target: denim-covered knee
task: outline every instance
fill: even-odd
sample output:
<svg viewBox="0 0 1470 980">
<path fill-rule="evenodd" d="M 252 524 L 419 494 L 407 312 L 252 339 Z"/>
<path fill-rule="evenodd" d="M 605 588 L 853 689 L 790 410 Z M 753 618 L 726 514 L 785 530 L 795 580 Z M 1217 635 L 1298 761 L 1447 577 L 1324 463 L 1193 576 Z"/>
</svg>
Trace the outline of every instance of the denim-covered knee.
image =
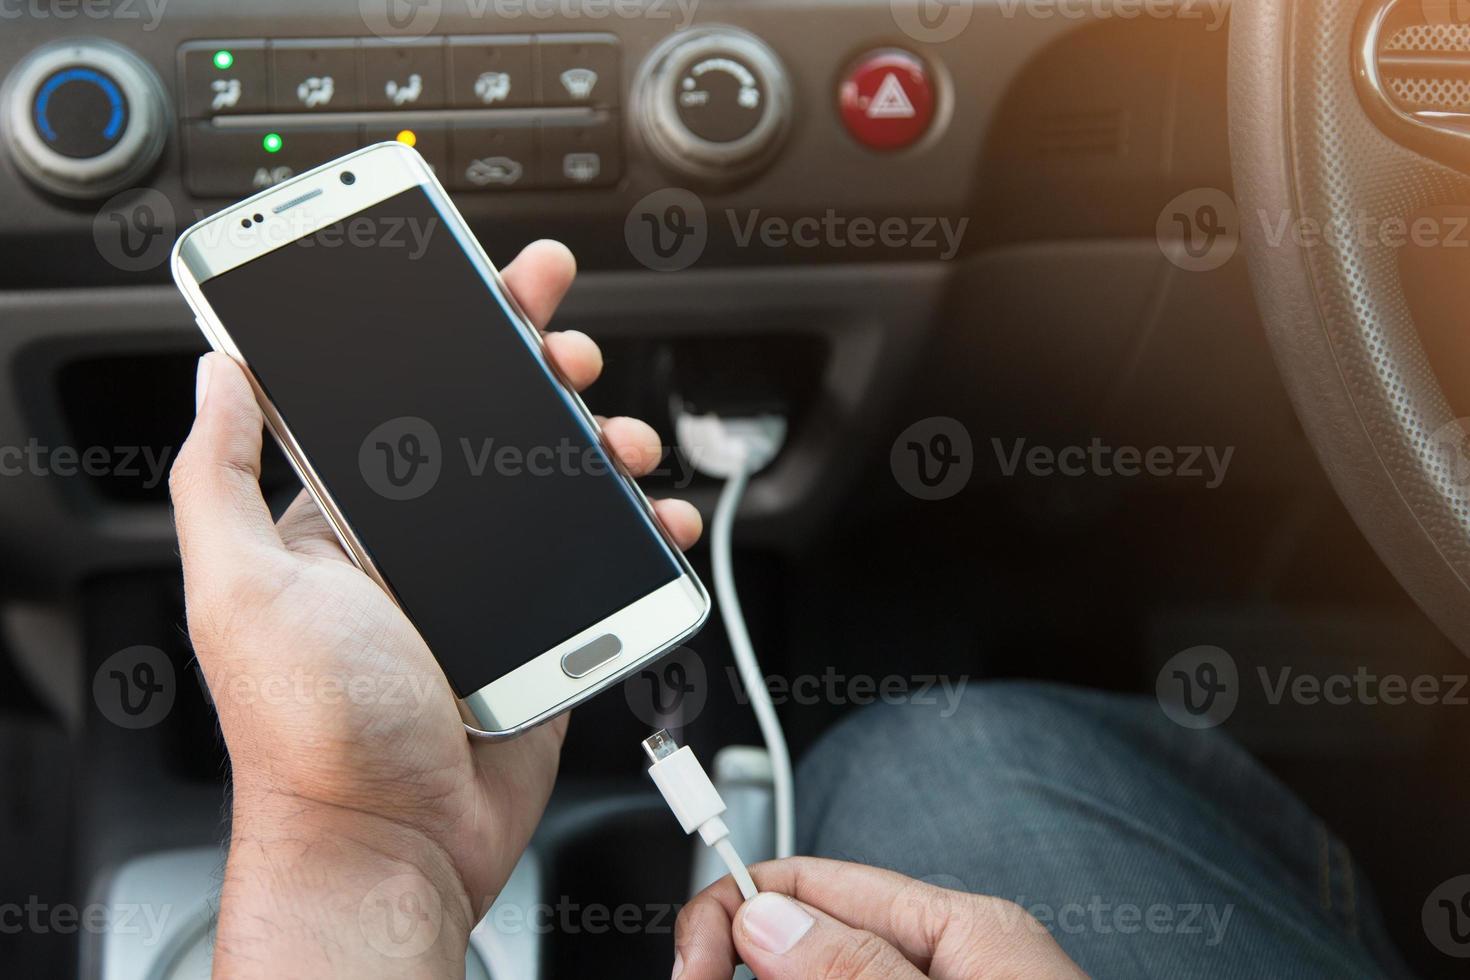
<svg viewBox="0 0 1470 980">
<path fill-rule="evenodd" d="M 1042 683 L 954 683 L 917 694 L 904 703 L 877 704 L 854 713 L 836 726 L 803 758 L 798 775 L 801 831 L 806 844 L 821 830 L 830 830 L 835 815 L 850 825 L 855 819 L 879 826 L 959 811 L 967 825 L 985 818 L 985 804 L 1023 784 L 1036 784 L 1067 774 L 1086 776 L 1068 762 L 1080 751 L 1096 744 L 1109 720 L 1107 707 L 1093 693 Z"/>
<path fill-rule="evenodd" d="M 1103 718 L 1094 693 L 1048 684 L 1017 682 L 983 683 L 952 681 L 913 691 L 904 702 L 876 704 L 856 712 L 834 727 L 802 761 L 803 774 L 816 776 L 842 758 L 862 761 L 863 766 L 880 765 L 903 768 L 920 755 L 951 755 L 958 752 L 985 768 L 997 765 L 1031 767 L 1044 764 L 1038 753 L 1052 751 L 1089 736 Z"/>
<path fill-rule="evenodd" d="M 1135 820 L 1162 823 L 1164 832 L 1182 831 L 1181 822 L 1200 819 L 1197 784 L 1257 775 L 1258 766 L 1221 733 L 1186 731 L 1169 722 L 1152 699 L 1036 683 L 998 682 L 975 684 L 908 703 L 876 705 L 853 714 L 829 732 L 801 762 L 798 781 L 799 841 L 806 849 L 876 849 L 877 843 L 896 836 L 916 841 L 913 849 L 960 841 L 989 847 L 1038 846 L 1041 833 L 1072 840 L 1100 822 L 1112 827 Z"/>
<path fill-rule="evenodd" d="M 873 706 L 836 725 L 803 760 L 798 773 L 798 842 L 807 853 L 880 865 L 922 876 L 960 849 L 982 857 L 985 868 L 1005 866 L 1008 855 L 1027 854 L 1029 864 L 1110 847 L 1133 834 L 1159 841 L 1227 841 L 1245 834 L 1258 838 L 1264 849 L 1288 853 L 1299 848 L 1312 818 L 1269 773 L 1222 732 L 1185 730 L 1170 722 L 1153 699 L 1036 683 L 1002 682 L 970 685 L 952 700 Z M 1254 800 L 1260 812 L 1293 817 L 1240 824 L 1230 803 L 1243 797 Z"/>
<path fill-rule="evenodd" d="M 1366 975 L 1358 943 L 1320 903 L 1319 853 L 1338 849 L 1317 819 L 1258 763 L 1218 730 L 1197 731 L 1176 726 L 1153 699 L 1028 683 L 971 685 L 950 701 L 873 706 L 838 724 L 803 760 L 798 773 L 798 844 L 803 853 L 883 867 L 949 887 L 996 896 L 1059 916 L 1080 909 L 1208 909 L 1230 914 L 1232 948 L 1255 951 L 1262 964 L 1288 957 L 1307 965 L 1285 971 L 1299 976 Z M 1216 962 L 1220 949 L 1199 935 L 1145 934 L 1122 936 L 1117 930 L 1072 929 L 1064 922 L 1052 932 L 1068 953 L 1094 975 L 1199 976 L 1190 963 Z"/>
</svg>

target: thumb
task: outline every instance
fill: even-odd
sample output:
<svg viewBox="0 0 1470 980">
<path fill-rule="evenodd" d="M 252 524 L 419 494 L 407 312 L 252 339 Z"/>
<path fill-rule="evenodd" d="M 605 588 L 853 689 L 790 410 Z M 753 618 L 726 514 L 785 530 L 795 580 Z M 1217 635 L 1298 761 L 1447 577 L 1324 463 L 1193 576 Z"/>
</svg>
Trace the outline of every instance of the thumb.
<svg viewBox="0 0 1470 980">
<path fill-rule="evenodd" d="M 746 965 L 762 980 L 817 980 L 840 977 L 844 980 L 922 980 L 923 976 L 898 950 L 873 933 L 853 928 L 819 911 L 773 892 L 762 892 L 744 904 L 737 915 L 733 933 L 737 949 Z"/>
<path fill-rule="evenodd" d="M 284 550 L 259 486 L 263 416 L 248 380 L 239 366 L 225 354 L 209 353 L 200 359 L 196 387 L 196 417 L 191 431 L 170 472 L 169 483 L 187 586 L 207 585 L 207 580 L 231 572 L 263 550 Z"/>
</svg>

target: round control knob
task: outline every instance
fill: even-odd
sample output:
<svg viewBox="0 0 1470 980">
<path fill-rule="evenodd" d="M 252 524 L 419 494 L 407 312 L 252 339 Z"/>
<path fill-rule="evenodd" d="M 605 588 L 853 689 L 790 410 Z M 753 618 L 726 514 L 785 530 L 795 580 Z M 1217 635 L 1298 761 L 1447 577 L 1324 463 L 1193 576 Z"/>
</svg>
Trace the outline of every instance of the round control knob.
<svg viewBox="0 0 1470 980">
<path fill-rule="evenodd" d="M 648 146 L 664 165 L 689 176 L 711 181 L 731 180 L 746 176 L 768 163 L 779 149 L 791 122 L 792 103 L 789 79 L 774 51 L 753 35 L 730 27 L 710 27 L 671 37 L 650 54 L 635 85 L 633 111 Z"/>
<path fill-rule="evenodd" d="M 49 44 L 33 51 L 12 69 L 0 91 L 0 124 L 17 167 L 35 184 L 61 195 L 83 199 L 101 196 L 128 186 L 154 166 L 164 146 L 169 125 L 167 105 L 162 85 L 149 65 L 126 48 L 109 41 L 90 39 Z"/>
</svg>

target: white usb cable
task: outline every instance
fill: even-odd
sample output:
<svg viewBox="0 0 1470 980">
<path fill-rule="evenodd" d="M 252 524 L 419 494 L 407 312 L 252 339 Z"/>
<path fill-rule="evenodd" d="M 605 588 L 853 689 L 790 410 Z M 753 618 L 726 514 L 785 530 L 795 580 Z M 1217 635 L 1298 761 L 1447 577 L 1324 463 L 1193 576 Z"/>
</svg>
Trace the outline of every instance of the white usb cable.
<svg viewBox="0 0 1470 980">
<path fill-rule="evenodd" d="M 788 746 L 747 628 L 734 582 L 732 542 L 734 520 L 752 469 L 745 457 L 737 452 L 716 507 L 711 529 L 711 552 L 714 589 L 737 669 L 769 754 L 772 774 L 775 816 L 775 849 L 777 859 L 794 855 L 794 779 Z"/>
<path fill-rule="evenodd" d="M 643 747 L 652 763 L 648 772 L 687 835 L 698 831 L 704 843 L 714 849 L 731 873 L 744 899 L 751 899 L 758 892 L 750 873 L 729 838 L 731 832 L 722 818 L 726 805 L 696 756 L 688 746 L 680 747 L 666 731 L 661 730 L 644 740 Z"/>
<path fill-rule="evenodd" d="M 748 696 L 766 747 L 772 778 L 775 856 L 782 859 L 794 855 L 794 780 L 788 746 L 746 626 L 734 582 L 732 543 L 734 520 L 751 474 L 773 461 L 786 438 L 786 419 L 771 414 L 729 419 L 713 414 L 693 415 L 677 402 L 674 407 L 677 438 L 692 466 L 702 474 L 726 480 L 715 510 L 710 534 L 714 590 L 741 681 Z M 727 807 L 697 758 L 688 747 L 679 748 L 666 731 L 659 731 L 642 743 L 652 763 L 650 774 L 687 834 L 698 830 L 705 844 L 714 849 L 733 876 L 746 900 L 757 894 L 754 882 L 730 839 L 730 830 L 721 817 Z"/>
</svg>

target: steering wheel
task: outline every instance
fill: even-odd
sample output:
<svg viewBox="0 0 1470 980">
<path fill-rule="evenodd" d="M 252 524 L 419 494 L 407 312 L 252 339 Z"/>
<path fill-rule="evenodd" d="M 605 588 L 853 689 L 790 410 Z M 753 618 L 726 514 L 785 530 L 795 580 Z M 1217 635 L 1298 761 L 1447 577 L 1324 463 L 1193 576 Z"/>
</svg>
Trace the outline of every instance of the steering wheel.
<svg viewBox="0 0 1470 980">
<path fill-rule="evenodd" d="M 1243 249 L 1275 359 L 1299 418 L 1334 488 L 1377 553 L 1411 596 L 1462 652 L 1470 656 L 1470 427 L 1451 407 L 1459 389 L 1441 383 L 1456 367 L 1432 361 L 1415 315 L 1427 319 L 1404 267 L 1414 257 L 1413 228 L 1427 229 L 1424 240 L 1453 247 L 1452 231 L 1463 215 L 1470 193 L 1470 114 L 1434 103 L 1415 64 L 1429 73 L 1435 57 L 1470 70 L 1470 2 L 1451 0 L 1235 0 L 1230 18 L 1229 105 L 1231 154 Z M 1282 234 L 1283 220 L 1324 234 Z M 1470 336 L 1470 302 L 1454 311 Z M 1470 266 L 1460 264 L 1460 279 L 1470 278 Z M 1426 217 L 1442 226 L 1416 225 Z"/>
</svg>

